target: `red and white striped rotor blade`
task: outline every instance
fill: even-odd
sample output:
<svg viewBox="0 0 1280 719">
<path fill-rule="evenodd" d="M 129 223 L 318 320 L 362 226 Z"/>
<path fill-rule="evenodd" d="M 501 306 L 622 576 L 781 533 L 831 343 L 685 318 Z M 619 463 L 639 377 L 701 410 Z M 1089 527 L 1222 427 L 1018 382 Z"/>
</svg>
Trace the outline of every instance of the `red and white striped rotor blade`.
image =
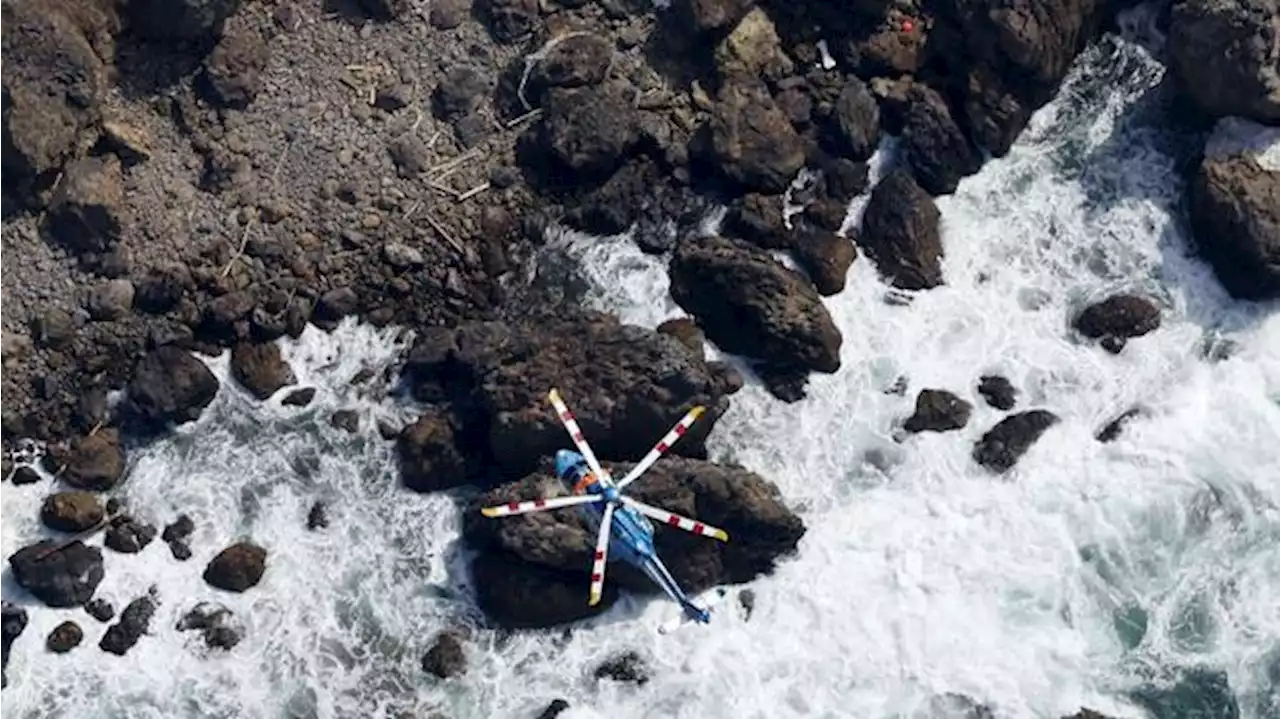
<svg viewBox="0 0 1280 719">
<path fill-rule="evenodd" d="M 533 500 L 518 502 L 513 501 L 503 505 L 486 507 L 481 510 L 482 514 L 487 517 L 501 517 L 554 509 L 600 501 L 603 497 L 596 495 L 582 495 Z"/>
<path fill-rule="evenodd" d="M 656 521 L 693 533 L 727 542 L 729 538 L 725 531 L 707 524 L 640 502 L 624 495 L 621 499 L 624 503 Z"/>
<path fill-rule="evenodd" d="M 704 406 L 695 406 L 687 412 L 684 416 L 651 450 L 634 468 L 617 483 L 617 487 L 620 491 L 636 479 L 670 449 L 685 433 L 688 429 L 705 411 Z"/>
<path fill-rule="evenodd" d="M 556 389 L 552 389 L 548 394 L 548 398 L 553 406 L 560 420 L 567 430 L 579 452 L 585 459 L 598 480 L 606 487 L 612 482 L 612 477 L 603 469 L 590 446 L 586 441 L 581 429 L 574 416 L 564 403 Z"/>
<path fill-rule="evenodd" d="M 602 517 L 594 555 L 591 578 L 589 605 L 594 606 L 600 602 L 603 588 L 608 547 L 610 540 L 611 523 L 616 504 L 608 503 Z"/>
</svg>

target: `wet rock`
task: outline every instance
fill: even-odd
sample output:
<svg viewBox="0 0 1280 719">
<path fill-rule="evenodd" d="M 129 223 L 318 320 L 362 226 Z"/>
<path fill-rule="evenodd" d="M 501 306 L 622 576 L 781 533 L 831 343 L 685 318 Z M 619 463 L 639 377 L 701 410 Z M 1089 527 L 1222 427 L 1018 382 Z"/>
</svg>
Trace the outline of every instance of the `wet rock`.
<svg viewBox="0 0 1280 719">
<path fill-rule="evenodd" d="M 16 468 L 12 477 L 12 481 L 15 486 L 20 486 L 32 484 L 41 481 L 41 477 L 37 471 L 30 466 L 25 465 Z"/>
<path fill-rule="evenodd" d="M 33 195 L 40 195 L 53 184 L 59 170 L 75 157 L 94 131 L 99 100 L 106 84 L 103 65 L 82 31 L 65 13 L 54 10 L 44 3 L 17 3 L 3 6 L 3 46 L 6 65 L 3 80 L 4 107 L 3 168 L 6 175 L 6 195 L 12 192 L 35 204 L 42 204 Z M 67 238 L 78 243 L 78 238 Z"/>
<path fill-rule="evenodd" d="M 86 603 L 84 607 L 87 613 L 99 622 L 108 622 L 114 617 L 115 613 L 114 608 L 110 602 L 100 598 L 95 598 Z"/>
<path fill-rule="evenodd" d="M 953 193 L 957 188 L 960 180 L 979 171 L 982 165 L 982 158 L 953 118 L 942 96 L 927 86 L 917 85 L 912 90 L 910 104 L 905 116 L 902 143 L 905 156 L 921 188 L 935 196 Z"/>
<path fill-rule="evenodd" d="M 1262 300 L 1280 297 L 1280 170 L 1271 165 L 1265 166 L 1250 153 L 1236 151 L 1224 142 L 1220 148 L 1211 141 L 1203 160 L 1191 183 L 1191 223 L 1198 247 L 1213 268 L 1219 280 L 1230 295 L 1239 299 Z M 1259 126 L 1222 120 L 1217 127 L 1213 140 L 1233 132 L 1255 137 L 1263 131 Z"/>
<path fill-rule="evenodd" d="M 565 184 L 597 184 L 611 175 L 639 139 L 637 112 L 621 87 L 611 84 L 570 89 L 555 88 L 547 92 L 543 116 L 536 131 L 537 147 L 555 163 L 555 171 L 568 173 L 553 180 Z"/>
<path fill-rule="evenodd" d="M 402 478 L 406 487 L 418 492 L 428 492 L 444 490 L 463 485 L 468 481 L 473 469 L 458 449 L 454 418 L 442 412 L 431 410 L 403 429 L 399 437 L 397 446 Z"/>
<path fill-rule="evenodd" d="M 943 250 L 939 229 L 940 214 L 932 199 L 905 170 L 898 168 L 889 172 L 874 188 L 864 213 L 859 244 L 876 265 L 879 272 L 894 287 L 907 290 L 924 290 L 944 284 L 941 265 Z"/>
<path fill-rule="evenodd" d="M 658 592 L 649 579 L 616 563 L 610 566 L 601 604 L 591 608 L 581 598 L 588 581 L 595 534 L 577 512 L 552 512 L 527 514 L 497 522 L 482 517 L 479 507 L 564 494 L 561 482 L 547 475 L 535 475 L 513 484 L 504 485 L 475 498 L 463 517 L 463 537 L 478 553 L 474 568 L 481 609 L 498 625 L 514 627 L 547 627 L 603 612 L 616 598 L 620 584 L 639 592 Z M 775 485 L 740 467 L 723 466 L 700 460 L 675 457 L 660 460 L 627 491 L 639 500 L 720 527 L 731 537 L 727 544 L 660 525 L 655 528 L 655 544 L 672 574 L 685 590 L 695 594 L 716 585 L 742 583 L 772 570 L 778 558 L 793 551 L 805 530 L 802 521 L 784 506 Z M 628 462 L 608 463 L 611 472 L 619 477 L 632 467 Z"/>
<path fill-rule="evenodd" d="M 106 282 L 94 288 L 89 295 L 86 304 L 86 308 L 93 319 L 100 321 L 110 321 L 120 319 L 132 311 L 135 293 L 135 288 L 130 280 L 122 279 L 114 279 Z"/>
<path fill-rule="evenodd" d="M 630 650 L 603 662 L 594 670 L 593 675 L 597 680 L 606 679 L 622 682 L 628 682 L 643 685 L 649 681 L 650 670 L 645 661 L 636 651 Z"/>
<path fill-rule="evenodd" d="M 1125 411 L 1110 421 L 1101 429 L 1095 435 L 1095 439 L 1102 443 L 1108 443 L 1118 438 L 1122 432 L 1125 424 L 1130 420 L 1143 414 L 1143 410 L 1138 407 L 1134 407 Z"/>
<path fill-rule="evenodd" d="M 929 707 L 931 719 L 996 719 L 995 715 L 988 706 L 980 704 L 971 698 L 962 694 L 949 692 L 931 697 Z"/>
<path fill-rule="evenodd" d="M 547 400 L 548 388 L 557 387 L 600 456 L 638 460 L 688 409 L 700 404 L 708 410 L 671 451 L 695 456 L 704 451 L 705 436 L 728 405 L 703 357 L 668 335 L 621 323 L 609 315 L 586 311 L 534 317 L 510 324 L 494 322 L 469 323 L 455 330 L 440 329 L 420 335 L 403 369 L 416 398 L 426 402 L 451 402 L 457 415 L 454 446 L 466 456 L 475 452 L 484 463 L 491 463 L 508 479 L 523 476 L 537 467 L 539 461 L 564 446 L 564 431 Z"/>
<path fill-rule="evenodd" d="M 114 487 L 124 473 L 125 457 L 120 446 L 119 433 L 116 428 L 109 427 L 101 429 L 93 435 L 80 437 L 74 440 L 66 456 L 61 478 L 74 488 L 95 491 L 105 491 Z"/>
<path fill-rule="evenodd" d="M 273 342 L 258 344 L 240 342 L 233 346 L 230 365 L 232 376 L 255 397 L 260 400 L 265 400 L 282 388 L 296 382 L 296 377 L 288 363 L 282 357 L 279 345 Z"/>
<path fill-rule="evenodd" d="M 268 44 L 256 27 L 249 26 L 223 35 L 214 49 L 206 59 L 202 78 L 205 95 L 215 104 L 227 108 L 243 109 L 251 103 L 262 87 L 262 74 L 269 60 Z"/>
<path fill-rule="evenodd" d="M 1125 340 L 1144 335 L 1158 328 L 1160 324 L 1160 310 L 1146 297 L 1128 294 L 1118 294 L 1088 306 L 1074 320 L 1074 327 L 1087 338 L 1102 339 L 1109 351 L 1117 352 L 1124 346 Z"/>
<path fill-rule="evenodd" d="M 918 394 L 914 414 L 903 423 L 906 431 L 914 433 L 925 431 L 941 432 L 960 429 L 967 424 L 973 408 L 972 404 L 945 390 L 935 389 L 924 389 Z"/>
<path fill-rule="evenodd" d="M 68 652 L 82 642 L 84 634 L 80 626 L 73 621 L 64 621 L 55 627 L 48 636 L 46 640 L 46 647 L 50 652 L 61 654 Z"/>
<path fill-rule="evenodd" d="M 1272 124 L 1280 123 L 1280 68 L 1276 55 L 1277 29 L 1277 10 L 1274 0 L 1181 0 L 1173 4 L 1169 22 L 1169 46 L 1173 69 L 1181 90 L 1204 112 L 1213 117 L 1238 116 Z"/>
<path fill-rule="evenodd" d="M 311 507 L 308 513 L 307 520 L 307 528 L 312 531 L 330 526 L 325 504 L 321 502 L 317 501 Z"/>
<path fill-rule="evenodd" d="M 865 84 L 855 76 L 849 76 L 832 109 L 829 117 L 824 124 L 828 142 L 838 154 L 852 160 L 858 161 L 868 159 L 877 149 L 880 138 L 880 123 L 878 105 Z"/>
<path fill-rule="evenodd" d="M 991 407 L 1006 411 L 1015 407 L 1018 392 L 1007 378 L 997 375 L 983 375 L 980 379 L 977 389 L 978 392 Z"/>
<path fill-rule="evenodd" d="M 839 236 L 833 229 L 801 225 L 790 243 L 793 254 L 801 266 L 809 276 L 819 294 L 825 296 L 832 296 L 844 291 L 848 271 L 857 256 L 856 246 L 848 238 Z"/>
<path fill-rule="evenodd" d="M 432 95 L 433 110 L 437 117 L 447 120 L 456 120 L 477 110 L 491 90 L 491 83 L 488 77 L 477 67 L 470 65 L 458 65 L 449 69 Z"/>
<path fill-rule="evenodd" d="M 466 656 L 458 633 L 450 631 L 440 633 L 424 656 L 421 663 L 423 670 L 441 679 L 446 679 L 464 674 L 467 668 Z"/>
<path fill-rule="evenodd" d="M 159 40 L 210 40 L 220 35 L 226 18 L 233 14 L 240 6 L 242 0 L 132 0 L 127 6 L 132 25 L 146 37 Z"/>
<path fill-rule="evenodd" d="M 754 611 L 756 600 L 756 596 L 753 590 L 749 589 L 745 589 L 739 593 L 738 597 L 739 603 L 743 611 L 743 615 L 744 621 L 748 621 Z"/>
<path fill-rule="evenodd" d="M 96 495 L 86 491 L 65 491 L 48 496 L 41 507 L 41 519 L 44 525 L 57 531 L 76 533 L 86 530 L 97 525 L 104 518 L 104 510 Z"/>
<path fill-rule="evenodd" d="M 282 406 L 290 406 L 303 407 L 309 405 L 317 393 L 317 389 L 313 387 L 308 387 L 294 390 L 285 395 L 281 401 Z"/>
<path fill-rule="evenodd" d="M 161 535 L 162 540 L 167 543 L 184 542 L 194 533 L 194 521 L 187 514 L 181 514 L 174 522 L 166 526 Z"/>
<path fill-rule="evenodd" d="M 358 411 L 349 409 L 342 409 L 334 412 L 330 417 L 330 425 L 335 428 L 351 433 L 358 433 L 360 426 L 360 416 Z"/>
<path fill-rule="evenodd" d="M 974 461 L 990 470 L 1002 473 L 1013 467 L 1020 458 L 1040 437 L 1047 429 L 1058 422 L 1059 418 L 1050 411 L 1036 409 L 1008 415 L 983 435 L 975 445 L 973 455 Z"/>
<path fill-rule="evenodd" d="M 1074 714 L 1066 717 L 1062 717 L 1062 719 L 1113 719 L 1113 718 L 1087 708 L 1081 708 L 1081 710 Z"/>
<path fill-rule="evenodd" d="M 122 610 L 118 624 L 110 625 L 98 644 L 103 651 L 122 656 L 137 643 L 140 638 L 149 631 L 151 621 L 157 608 L 157 602 L 150 596 L 144 596 L 133 600 Z"/>
<path fill-rule="evenodd" d="M 68 164 L 50 202 L 47 219 L 50 234 L 72 252 L 81 253 L 105 252 L 114 248 L 126 223 L 123 182 L 121 164 L 114 154 L 100 157 L 87 157 Z"/>
<path fill-rule="evenodd" d="M 658 332 L 667 334 L 679 340 L 691 350 L 699 355 L 703 353 L 703 347 L 705 340 L 704 334 L 694 321 L 686 317 L 668 319 L 661 323 L 654 329 Z"/>
<path fill-rule="evenodd" d="M 230 650 L 242 640 L 246 629 L 230 610 L 218 604 L 207 602 L 201 602 L 184 615 L 175 628 L 180 631 L 200 630 L 207 647 Z"/>
<path fill-rule="evenodd" d="M 265 571 L 266 550 L 252 543 L 243 541 L 232 545 L 223 550 L 211 560 L 203 574 L 205 582 L 216 588 L 239 593 L 257 585 Z"/>
<path fill-rule="evenodd" d="M 157 425 L 180 424 L 195 420 L 216 395 L 220 384 L 208 367 L 189 352 L 173 345 L 164 345 L 150 352 L 139 361 L 128 387 L 128 401 L 132 409 L 143 421 Z"/>
<path fill-rule="evenodd" d="M 0 607 L 0 653 L 0 672 L 3 672 L 3 684 L 7 687 L 7 666 L 12 645 L 16 639 L 25 629 L 28 623 L 28 616 L 25 610 L 5 600 Z"/>
<path fill-rule="evenodd" d="M 706 31 L 730 27 L 737 24 L 755 4 L 755 0 L 678 0 L 676 6 L 690 19 L 697 30 Z"/>
<path fill-rule="evenodd" d="M 139 552 L 154 540 L 157 534 L 157 529 L 153 526 L 139 521 L 127 515 L 122 515 L 113 518 L 105 534 L 104 545 L 117 552 L 128 554 L 134 554 Z"/>
<path fill-rule="evenodd" d="M 18 584 L 49 607 L 69 607 L 82 605 L 90 599 L 104 575 L 101 549 L 90 547 L 77 540 L 64 545 L 54 540 L 43 540 L 19 550 L 8 558 L 14 577 Z"/>
<path fill-rule="evenodd" d="M 703 139 L 695 149 L 707 164 L 748 191 L 782 193 L 805 163 L 805 152 L 803 143 L 787 116 L 776 104 L 766 87 L 762 83 L 741 81 L 728 84 L 721 90 Z"/>
<path fill-rule="evenodd" d="M 474 0 L 491 35 L 501 43 L 513 43 L 534 32 L 540 21 L 538 0 Z"/>
<path fill-rule="evenodd" d="M 765 252 L 718 237 L 687 239 L 677 248 L 670 265 L 672 298 L 686 311 L 696 317 L 709 339 L 726 352 L 763 359 L 774 366 L 829 373 L 835 372 L 840 366 L 839 351 L 843 339 L 818 295 L 803 277 L 780 264 Z"/>
<path fill-rule="evenodd" d="M 555 719 L 563 712 L 569 709 L 570 705 L 567 701 L 558 698 L 551 701 L 547 707 L 538 715 L 537 719 Z"/>
</svg>

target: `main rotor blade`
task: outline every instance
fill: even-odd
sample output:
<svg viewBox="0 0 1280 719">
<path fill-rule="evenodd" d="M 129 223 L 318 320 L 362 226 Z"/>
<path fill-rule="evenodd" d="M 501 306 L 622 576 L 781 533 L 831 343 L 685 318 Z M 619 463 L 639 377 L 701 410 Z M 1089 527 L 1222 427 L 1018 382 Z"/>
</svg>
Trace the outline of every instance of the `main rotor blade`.
<svg viewBox="0 0 1280 719">
<path fill-rule="evenodd" d="M 590 591 L 589 606 L 596 606 L 601 599 L 604 580 L 607 553 L 610 540 L 611 523 L 616 504 L 611 502 L 607 504 L 601 520 L 593 562 Z"/>
<path fill-rule="evenodd" d="M 553 388 L 548 394 L 549 399 L 563 424 L 574 442 L 579 452 L 586 460 L 589 466 L 603 486 L 609 486 L 612 481 L 612 477 L 600 464 L 590 446 L 586 441 L 576 420 L 561 398 L 557 390 Z"/>
<path fill-rule="evenodd" d="M 727 542 L 729 538 L 726 532 L 710 525 L 643 503 L 623 495 L 620 500 L 645 515 L 665 524 L 693 533 Z"/>
<path fill-rule="evenodd" d="M 634 468 L 617 483 L 617 487 L 620 491 L 637 478 L 651 466 L 681 438 L 688 429 L 705 411 L 704 406 L 695 406 L 687 412 L 684 416 L 651 450 Z"/>
<path fill-rule="evenodd" d="M 533 500 L 520 502 L 510 502 L 506 504 L 482 508 L 481 513 L 487 517 L 499 517 L 560 508 L 603 500 L 601 495 L 582 495 Z"/>
</svg>

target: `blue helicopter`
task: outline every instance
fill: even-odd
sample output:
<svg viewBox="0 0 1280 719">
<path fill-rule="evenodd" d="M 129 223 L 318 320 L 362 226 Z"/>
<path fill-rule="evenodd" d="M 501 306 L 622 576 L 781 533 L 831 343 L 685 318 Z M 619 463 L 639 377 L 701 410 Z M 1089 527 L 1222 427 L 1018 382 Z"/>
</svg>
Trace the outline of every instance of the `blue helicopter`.
<svg viewBox="0 0 1280 719">
<path fill-rule="evenodd" d="M 601 600 L 606 564 L 611 554 L 639 568 L 683 608 L 687 617 L 702 624 L 710 621 L 710 611 L 696 605 L 681 588 L 658 557 L 653 540 L 654 528 L 649 518 L 686 531 L 728 542 L 728 534 L 722 530 L 638 501 L 623 494 L 623 490 L 668 451 L 704 411 L 704 407 L 694 406 L 628 474 L 615 484 L 611 476 L 599 463 L 575 419 L 556 390 L 551 389 L 548 398 L 579 451 L 559 450 L 555 457 L 557 476 L 573 491 L 570 496 L 509 503 L 480 510 L 486 517 L 502 517 L 579 505 L 598 532 L 591 576 L 589 604 L 595 606 Z"/>
</svg>

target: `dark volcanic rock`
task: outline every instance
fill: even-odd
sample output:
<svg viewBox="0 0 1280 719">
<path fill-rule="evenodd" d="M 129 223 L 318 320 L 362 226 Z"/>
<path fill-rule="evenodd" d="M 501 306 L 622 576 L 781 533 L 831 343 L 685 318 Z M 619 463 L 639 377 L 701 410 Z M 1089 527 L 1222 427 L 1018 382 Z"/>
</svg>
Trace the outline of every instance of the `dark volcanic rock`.
<svg viewBox="0 0 1280 719">
<path fill-rule="evenodd" d="M 1280 297 L 1280 171 L 1266 169 L 1250 156 L 1215 153 L 1205 158 L 1193 179 L 1191 189 L 1191 222 L 1198 246 L 1215 271 L 1224 288 L 1235 298 L 1258 300 Z"/>
<path fill-rule="evenodd" d="M 326 506 L 324 503 L 317 501 L 311 507 L 308 513 L 306 525 L 308 529 L 313 531 L 318 529 L 327 528 L 329 523 Z"/>
<path fill-rule="evenodd" d="M 68 16 L 44 3 L 21 2 L 3 5 L 3 53 L 5 60 L 3 79 L 3 165 L 6 193 L 23 194 L 42 191 L 52 185 L 59 170 L 75 156 L 95 127 L 98 117 L 97 106 L 106 84 L 103 65 L 83 33 Z"/>
<path fill-rule="evenodd" d="M 243 342 L 233 345 L 231 357 L 231 371 L 234 378 L 259 400 L 265 400 L 281 388 L 296 382 L 296 378 L 289 365 L 282 357 L 279 345 L 273 342 L 258 344 Z"/>
<path fill-rule="evenodd" d="M 216 395 L 220 384 L 207 366 L 187 351 L 172 345 L 165 345 L 154 350 L 140 360 L 128 388 L 128 401 L 135 412 L 145 421 L 158 425 L 179 424 L 195 420 Z"/>
<path fill-rule="evenodd" d="M 718 237 L 687 238 L 678 247 L 669 266 L 672 298 L 686 311 L 697 318 L 709 338 L 725 351 L 762 359 L 772 365 L 804 371 L 835 372 L 840 366 L 839 352 L 842 338 L 816 291 L 803 277 L 779 263 L 765 252 Z"/>
<path fill-rule="evenodd" d="M 1018 392 L 1007 378 L 997 375 L 985 375 L 980 378 L 977 390 L 989 405 L 997 409 L 1006 411 L 1015 407 Z"/>
<path fill-rule="evenodd" d="M 99 622 L 108 622 L 113 618 L 115 613 L 114 608 L 110 602 L 100 598 L 95 598 L 86 603 L 84 607 L 87 613 Z"/>
<path fill-rule="evenodd" d="M 208 602 L 201 602 L 191 609 L 179 622 L 176 628 L 180 631 L 198 630 L 202 632 L 207 647 L 230 650 L 243 639 L 245 628 L 235 617 L 231 611 L 220 605 Z"/>
<path fill-rule="evenodd" d="M 5 600 L 0 610 L 0 661 L 0 672 L 3 672 L 3 684 L 7 687 L 7 666 L 12 645 L 16 638 L 22 634 L 28 623 L 28 616 L 25 610 Z"/>
<path fill-rule="evenodd" d="M 451 401 L 458 420 L 456 445 L 464 454 L 481 450 L 506 479 L 520 477 L 535 469 L 539 460 L 566 446 L 564 430 L 547 399 L 548 390 L 557 388 L 600 457 L 638 460 L 691 406 L 702 405 L 708 410 L 672 450 L 685 456 L 703 453 L 706 435 L 729 403 L 705 360 L 672 337 L 643 328 L 621 324 L 611 316 L 588 312 L 579 314 L 538 317 L 510 324 L 494 322 L 469 323 L 454 330 L 438 329 L 421 334 L 403 367 L 416 397 L 425 402 Z"/>
<path fill-rule="evenodd" d="M 141 637 L 149 631 L 151 621 L 157 608 L 157 602 L 150 596 L 142 596 L 130 602 L 121 613 L 119 622 L 109 627 L 98 644 L 103 651 L 122 656 L 134 646 Z"/>
<path fill-rule="evenodd" d="M 41 518 L 45 526 L 58 531 L 76 533 L 97 525 L 104 518 L 104 510 L 96 495 L 86 491 L 67 491 L 50 495 L 42 505 Z"/>
<path fill-rule="evenodd" d="M 464 516 L 464 538 L 479 551 L 474 567 L 481 608 L 499 625 L 515 627 L 551 626 L 593 615 L 607 608 L 616 598 L 619 585 L 643 592 L 658 592 L 650 580 L 618 563 L 609 565 L 602 603 L 592 608 L 582 599 L 588 583 L 594 537 L 582 516 L 573 509 L 523 515 L 498 522 L 482 517 L 478 508 L 506 502 L 565 494 L 561 482 L 545 475 L 534 475 L 520 482 L 499 487 L 476 498 Z M 727 544 L 660 525 L 655 528 L 656 547 L 675 578 L 688 591 L 695 594 L 715 585 L 745 582 L 772 570 L 777 559 L 793 551 L 805 530 L 802 521 L 785 507 L 774 484 L 744 469 L 684 458 L 663 458 L 627 491 L 637 499 L 724 529 L 730 538 Z M 620 476 L 631 468 L 630 463 L 609 463 L 612 474 Z"/>
<path fill-rule="evenodd" d="M 242 592 L 258 584 L 265 571 L 266 550 L 249 542 L 239 542 L 224 549 L 210 561 L 203 574 L 204 580 L 211 586 L 233 592 Z"/>
<path fill-rule="evenodd" d="M 294 406 L 301 407 L 309 405 L 317 393 L 317 389 L 313 387 L 304 387 L 306 388 L 297 389 L 290 392 L 282 398 L 281 403 L 284 406 Z"/>
<path fill-rule="evenodd" d="M 802 223 L 796 230 L 790 240 L 791 251 L 800 265 L 810 277 L 816 290 L 822 296 L 833 296 L 845 290 L 847 272 L 857 257 L 857 249 L 852 241 L 837 234 L 833 229 L 817 227 Z"/>
<path fill-rule="evenodd" d="M 115 247 L 126 222 L 124 216 L 125 206 L 121 164 L 114 155 L 91 157 L 78 160 L 67 166 L 49 204 L 48 227 L 52 236 L 72 251 L 79 253 L 108 251 Z"/>
<path fill-rule="evenodd" d="M 703 353 L 703 345 L 705 341 L 705 335 L 692 319 L 685 317 L 667 319 L 654 329 L 661 333 L 667 334 L 679 340 L 693 352 L 699 355 Z"/>
<path fill-rule="evenodd" d="M 429 410 L 401 431 L 397 446 L 402 479 L 406 487 L 418 492 L 440 491 L 460 486 L 466 483 L 476 468 L 458 448 L 458 435 L 460 431 L 456 418 L 447 413 L 436 410 Z"/>
<path fill-rule="evenodd" d="M 766 87 L 760 83 L 733 82 L 725 86 L 720 92 L 703 139 L 698 144 L 697 150 L 704 160 L 727 178 L 749 191 L 754 190 L 766 193 L 779 193 L 784 191 L 805 162 L 805 149 L 802 141 L 786 115 L 776 104 Z"/>
<path fill-rule="evenodd" d="M 1122 432 L 1125 425 L 1128 421 L 1143 414 L 1143 410 L 1138 407 L 1133 407 L 1123 412 L 1109 422 L 1095 434 L 1095 439 L 1102 443 L 1107 443 L 1113 441 L 1119 437 Z"/>
<path fill-rule="evenodd" d="M 572 34 L 549 48 L 530 73 L 528 95 L 535 98 L 546 89 L 554 87 L 577 87 L 597 84 L 604 81 L 613 53 L 613 45 L 608 39 L 594 34 Z"/>
<path fill-rule="evenodd" d="M 46 640 L 46 648 L 51 652 L 60 654 L 65 653 L 76 647 L 82 642 L 84 634 L 80 626 L 73 621 L 64 621 L 55 627 L 48 636 Z"/>
<path fill-rule="evenodd" d="M 905 156 L 920 186 L 934 196 L 953 193 L 963 177 L 976 173 L 982 167 L 982 158 L 952 117 L 950 111 L 941 95 L 926 86 L 916 85 L 912 90 L 910 104 L 905 116 L 902 140 Z"/>
<path fill-rule="evenodd" d="M 112 519 L 110 525 L 105 534 L 104 545 L 117 552 L 128 554 L 138 553 L 154 540 L 158 532 L 156 528 L 152 525 L 141 522 L 127 515 L 121 515 Z"/>
<path fill-rule="evenodd" d="M 114 487 L 123 474 L 125 466 L 125 457 L 120 446 L 119 431 L 114 428 L 104 428 L 91 435 L 80 437 L 73 441 L 67 454 L 61 477 L 67 484 L 80 489 L 95 491 L 105 491 Z"/>
<path fill-rule="evenodd" d="M 261 75 L 269 60 L 268 46 L 261 33 L 255 27 L 247 27 L 223 35 L 214 49 L 206 59 L 202 78 L 207 96 L 217 105 L 239 109 L 247 107 L 256 96 L 262 85 Z"/>
<path fill-rule="evenodd" d="M 1059 421 L 1057 416 L 1047 410 L 1030 410 L 1008 415 L 982 436 L 975 446 L 973 453 L 974 460 L 981 465 L 995 472 L 1003 472 L 1013 467 L 1020 458 L 1048 428 Z"/>
<path fill-rule="evenodd" d="M 879 273 L 895 287 L 908 290 L 920 290 L 932 288 L 944 283 L 941 265 L 943 250 L 939 228 L 940 214 L 932 199 L 904 169 L 898 168 L 889 172 L 874 188 L 864 213 L 860 241 L 863 249 L 876 265 Z"/>
<path fill-rule="evenodd" d="M 548 170 L 553 174 L 545 180 L 552 185 L 580 185 L 597 184 L 608 178 L 639 139 L 638 117 L 632 102 L 621 86 L 610 84 L 577 88 L 555 88 L 546 93 L 543 116 L 533 135 L 539 151 L 552 161 Z"/>
<path fill-rule="evenodd" d="M 421 663 L 424 670 L 442 679 L 458 676 L 464 673 L 467 667 L 466 656 L 461 642 L 461 638 L 457 632 L 447 631 L 439 634 L 424 656 Z"/>
<path fill-rule="evenodd" d="M 966 425 L 972 412 L 972 404 L 945 390 L 933 389 L 924 389 L 918 394 L 914 414 L 905 421 L 904 428 L 909 432 L 933 431 L 938 432 L 960 429 Z"/>
<path fill-rule="evenodd" d="M 475 0 L 482 16 L 492 36 L 501 43 L 513 43 L 535 31 L 540 21 L 538 0 Z"/>
<path fill-rule="evenodd" d="M 1173 5 L 1169 27 L 1169 46 L 1172 65 L 1181 89 L 1203 111 L 1213 117 L 1238 116 L 1272 124 L 1280 123 L 1280 63 L 1277 59 L 1277 44 L 1280 40 L 1276 0 L 1181 0 Z"/>
<path fill-rule="evenodd" d="M 676 6 L 680 12 L 688 18 L 697 30 L 704 31 L 727 28 L 736 25 L 756 3 L 756 0 L 678 0 Z"/>
<path fill-rule="evenodd" d="M 556 719 L 559 715 L 570 707 L 569 703 L 565 700 L 557 698 L 551 701 L 545 709 L 538 715 L 537 719 Z"/>
<path fill-rule="evenodd" d="M 458 65 L 450 68 L 432 94 L 433 112 L 437 117 L 447 120 L 456 120 L 473 112 L 479 108 L 491 90 L 491 80 L 477 67 L 470 65 Z"/>
<path fill-rule="evenodd" d="M 1087 338 L 1102 339 L 1107 350 L 1118 351 L 1127 339 L 1144 335 L 1158 328 L 1160 323 L 1159 309 L 1147 298 L 1129 294 L 1119 294 L 1088 306 L 1074 320 L 1074 327 Z"/>
<path fill-rule="evenodd" d="M 855 76 L 849 76 L 832 109 L 828 131 L 831 144 L 838 154 L 852 160 L 866 160 L 876 151 L 880 138 L 880 122 L 878 105 L 865 84 Z"/>
<path fill-rule="evenodd" d="M 81 605 L 90 599 L 104 575 L 101 549 L 90 547 L 77 540 L 55 549 L 61 543 L 54 540 L 43 540 L 19 550 L 8 558 L 14 577 L 18 584 L 50 607 L 69 607 Z"/>
</svg>

